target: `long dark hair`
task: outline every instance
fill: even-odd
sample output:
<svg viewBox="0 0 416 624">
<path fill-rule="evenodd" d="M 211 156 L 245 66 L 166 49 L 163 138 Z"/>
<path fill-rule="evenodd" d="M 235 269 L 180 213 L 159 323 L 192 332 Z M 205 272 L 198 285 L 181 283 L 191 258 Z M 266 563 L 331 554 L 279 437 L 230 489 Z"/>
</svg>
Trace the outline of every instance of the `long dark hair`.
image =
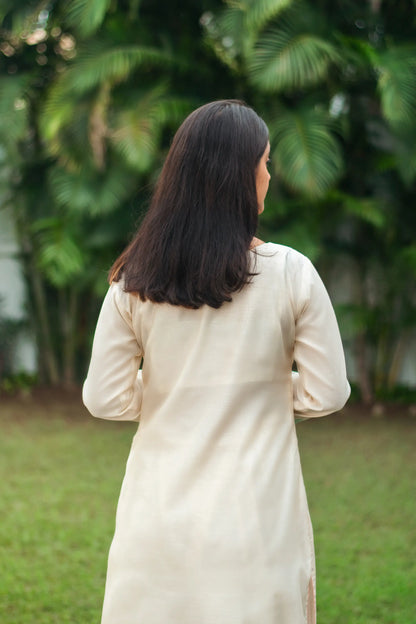
<svg viewBox="0 0 416 624">
<path fill-rule="evenodd" d="M 204 105 L 192 112 L 181 125 L 175 135 L 154 192 L 150 207 L 134 239 L 114 263 L 109 274 L 110 283 L 124 278 L 124 291 L 138 294 L 143 301 L 163 302 L 197 309 L 204 304 L 217 308 L 250 281 L 252 276 L 248 251 L 257 228 L 258 214 L 255 171 L 268 142 L 268 130 L 263 120 L 245 103 L 235 100 L 221 100 Z"/>
</svg>

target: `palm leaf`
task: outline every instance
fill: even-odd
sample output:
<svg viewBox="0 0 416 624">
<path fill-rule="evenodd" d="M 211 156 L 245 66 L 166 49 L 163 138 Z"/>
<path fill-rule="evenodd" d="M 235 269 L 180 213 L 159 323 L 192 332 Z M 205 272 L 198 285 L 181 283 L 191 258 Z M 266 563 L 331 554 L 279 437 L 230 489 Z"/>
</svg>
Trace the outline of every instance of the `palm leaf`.
<svg viewBox="0 0 416 624">
<path fill-rule="evenodd" d="M 52 153 L 58 154 L 61 149 L 60 131 L 78 119 L 81 108 L 88 102 L 91 108 L 94 104 L 94 92 L 105 83 L 111 86 L 129 78 L 137 68 L 150 65 L 163 65 L 172 61 L 171 57 L 167 54 L 154 49 L 137 46 L 120 46 L 112 48 L 103 47 L 94 43 L 89 45 L 74 62 L 69 69 L 60 75 L 50 90 L 40 115 L 40 126 L 43 137 L 49 145 Z"/>
<path fill-rule="evenodd" d="M 173 59 L 171 55 L 155 48 L 136 45 L 116 46 L 100 50 L 91 45 L 81 52 L 75 65 L 65 74 L 66 92 L 73 91 L 80 94 L 87 92 L 103 82 L 118 83 L 126 80 L 138 67 L 150 67 L 172 65 Z"/>
<path fill-rule="evenodd" d="M 48 104 L 50 110 L 62 105 L 69 96 L 82 95 L 94 89 L 99 85 L 105 82 L 112 84 L 120 83 L 128 79 L 136 69 L 143 67 L 147 68 L 151 67 L 171 65 L 174 61 L 171 55 L 155 48 L 136 45 L 129 45 L 105 47 L 95 42 L 80 50 L 78 55 L 69 69 L 61 74 L 52 88 Z"/>
<path fill-rule="evenodd" d="M 239 61 L 250 57 L 258 32 L 268 21 L 290 5 L 295 0 L 226 0 L 227 7 L 216 17 L 212 16 L 205 25 L 208 40 L 221 60 L 233 69 L 239 69 Z"/>
<path fill-rule="evenodd" d="M 70 0 L 66 5 L 64 15 L 65 22 L 79 33 L 81 37 L 87 37 L 96 31 L 103 21 L 107 12 L 111 5 L 111 0 Z"/>
<path fill-rule="evenodd" d="M 91 111 L 93 105 L 92 98 L 88 98 L 79 102 L 68 99 L 62 107 L 54 109 L 52 114 L 47 107 L 42 111 L 40 119 L 40 130 L 47 152 L 51 155 L 58 158 L 61 164 L 73 169 L 77 168 L 81 162 L 86 162 L 91 156 L 91 151 L 89 143 L 89 122 Z"/>
<path fill-rule="evenodd" d="M 245 5 L 246 17 L 247 26 L 251 29 L 259 30 L 266 25 L 268 21 L 279 15 L 281 11 L 287 9 L 290 5 L 294 3 L 294 0 L 246 0 L 237 4 Z"/>
<path fill-rule="evenodd" d="M 114 164 L 105 171 L 100 172 L 92 168 L 85 167 L 78 171 L 73 171 L 57 166 L 51 169 L 49 176 L 49 184 L 52 196 L 55 200 L 57 205 L 71 212 L 79 214 L 88 214 L 92 216 L 102 215 L 116 210 L 120 205 L 133 190 L 137 180 L 131 172 Z"/>
<path fill-rule="evenodd" d="M 347 69 L 352 74 L 350 79 L 349 75 L 344 73 L 344 77 L 348 80 L 356 80 L 360 77 L 368 78 L 372 71 L 372 67 L 376 62 L 377 58 L 377 54 L 372 44 L 352 36 L 348 36 L 339 32 L 333 32 L 333 38 L 338 48 L 342 49 L 343 69 Z"/>
<path fill-rule="evenodd" d="M 406 133 L 402 132 L 398 133 L 395 139 L 395 150 L 396 164 L 400 175 L 405 185 L 410 186 L 416 178 L 416 127 L 414 126 L 411 128 L 406 128 Z"/>
<path fill-rule="evenodd" d="M 379 55 L 378 62 L 376 69 L 378 76 L 378 89 L 380 94 L 382 110 L 384 116 L 392 125 L 409 124 L 413 124 L 416 113 L 416 47 L 412 46 L 401 46 L 403 47 L 390 48 Z"/>
<path fill-rule="evenodd" d="M 334 201 L 340 203 L 343 207 L 346 213 L 359 218 L 360 220 L 368 223 L 378 229 L 382 229 L 386 223 L 386 214 L 383 203 L 381 202 L 379 198 L 369 197 L 359 197 L 353 196 L 338 190 L 331 192 L 329 198 Z"/>
<path fill-rule="evenodd" d="M 328 41 L 313 34 L 303 33 L 294 33 L 289 29 L 275 28 L 260 38 L 256 46 L 251 60 L 249 64 L 249 76 L 252 84 L 266 91 L 280 91 L 297 89 L 316 84 L 326 77 L 331 65 L 340 61 L 340 56 L 336 48 Z"/>
<path fill-rule="evenodd" d="M 31 228 L 35 237 L 37 262 L 42 271 L 50 283 L 59 288 L 61 288 L 68 284 L 84 271 L 85 258 L 83 253 L 70 231 L 68 224 L 64 219 L 57 217 L 51 217 L 35 221 Z"/>
<path fill-rule="evenodd" d="M 239 71 L 239 64 L 241 60 L 254 43 L 254 39 L 253 34 L 247 31 L 245 22 L 246 14 L 239 6 L 233 6 L 230 1 L 230 6 L 225 8 L 222 12 L 217 15 L 209 14 L 204 16 L 202 23 L 205 33 L 205 40 L 213 49 L 215 53 L 221 61 L 235 71 Z"/>
<path fill-rule="evenodd" d="M 162 84 L 146 92 L 131 91 L 129 99 L 124 103 L 128 105 L 122 109 L 118 109 L 111 117 L 109 135 L 110 142 L 116 152 L 120 154 L 125 162 L 139 172 L 146 172 L 153 162 L 158 150 L 161 131 L 166 124 L 179 122 L 189 110 L 189 102 L 167 97 L 167 87 Z"/>
<path fill-rule="evenodd" d="M 343 171 L 343 161 L 340 146 L 331 131 L 332 123 L 326 112 L 312 109 L 306 107 L 293 110 L 281 109 L 276 119 L 269 123 L 271 142 L 276 145 L 273 150 L 272 158 L 277 172 L 289 187 L 312 198 L 323 196 L 336 183 Z"/>
</svg>

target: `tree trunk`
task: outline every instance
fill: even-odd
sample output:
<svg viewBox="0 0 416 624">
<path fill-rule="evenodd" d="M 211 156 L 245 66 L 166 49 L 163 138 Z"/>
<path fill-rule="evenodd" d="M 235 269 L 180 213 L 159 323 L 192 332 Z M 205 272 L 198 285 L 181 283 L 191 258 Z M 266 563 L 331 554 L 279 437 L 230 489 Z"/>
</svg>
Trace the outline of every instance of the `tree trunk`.
<svg viewBox="0 0 416 624">
<path fill-rule="evenodd" d="M 33 291 L 35 311 L 38 322 L 38 337 L 39 358 L 44 369 L 46 378 L 45 381 L 53 385 L 58 385 L 60 380 L 58 364 L 53 348 L 51 325 L 48 317 L 46 299 L 43 282 L 41 277 L 35 266 L 30 262 L 28 269 Z"/>
<path fill-rule="evenodd" d="M 388 363 L 389 345 L 389 339 L 387 330 L 379 332 L 376 348 L 374 372 L 374 384 L 376 392 L 386 386 L 386 380 Z"/>
<path fill-rule="evenodd" d="M 358 326 L 356 332 L 354 342 L 356 362 L 358 377 L 358 383 L 362 400 L 367 405 L 373 404 L 374 399 L 374 391 L 371 379 L 371 366 L 369 362 L 370 355 L 368 341 L 365 330 L 362 326 Z M 368 303 L 366 298 L 365 275 L 365 269 L 358 264 L 356 266 L 356 273 L 354 281 L 354 298 L 357 304 L 364 311 L 368 309 Z"/>
<path fill-rule="evenodd" d="M 404 357 L 409 343 L 410 333 L 409 331 L 403 331 L 399 337 L 395 345 L 392 358 L 387 377 L 387 387 L 390 391 L 397 385 L 398 379 L 402 366 Z"/>
<path fill-rule="evenodd" d="M 62 336 L 62 354 L 63 382 L 65 387 L 69 389 L 74 388 L 76 384 L 75 365 L 76 339 L 76 333 L 77 325 L 76 321 L 77 313 L 77 294 L 74 288 L 69 287 L 66 291 L 62 289 L 59 294 L 60 300 L 60 320 Z"/>
<path fill-rule="evenodd" d="M 355 348 L 358 378 L 358 383 L 360 390 L 362 401 L 367 405 L 371 405 L 374 400 L 373 390 L 370 378 L 368 359 L 368 353 L 365 335 L 362 331 L 359 331 L 355 339 Z"/>
</svg>

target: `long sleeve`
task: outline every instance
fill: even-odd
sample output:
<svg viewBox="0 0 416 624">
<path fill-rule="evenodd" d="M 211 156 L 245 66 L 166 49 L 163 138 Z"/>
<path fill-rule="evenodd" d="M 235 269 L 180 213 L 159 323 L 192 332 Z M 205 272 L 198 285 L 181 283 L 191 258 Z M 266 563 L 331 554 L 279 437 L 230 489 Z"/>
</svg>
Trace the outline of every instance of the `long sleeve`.
<svg viewBox="0 0 416 624">
<path fill-rule="evenodd" d="M 298 371 L 292 374 L 294 411 L 296 417 L 306 418 L 324 416 L 340 409 L 345 405 L 350 393 L 350 387 L 346 377 L 345 361 L 341 339 L 334 311 L 327 292 L 317 272 L 308 259 L 302 266 L 299 307 L 295 330 L 294 358 Z"/>
<path fill-rule="evenodd" d="M 111 420 L 139 420 L 142 400 L 142 380 L 139 368 L 142 356 L 142 349 L 132 329 L 132 315 L 131 308 L 132 296 L 127 293 L 123 292 L 119 282 L 111 285 L 104 300 L 98 320 L 94 337 L 91 359 L 88 374 L 83 387 L 83 402 L 93 416 Z"/>
</svg>

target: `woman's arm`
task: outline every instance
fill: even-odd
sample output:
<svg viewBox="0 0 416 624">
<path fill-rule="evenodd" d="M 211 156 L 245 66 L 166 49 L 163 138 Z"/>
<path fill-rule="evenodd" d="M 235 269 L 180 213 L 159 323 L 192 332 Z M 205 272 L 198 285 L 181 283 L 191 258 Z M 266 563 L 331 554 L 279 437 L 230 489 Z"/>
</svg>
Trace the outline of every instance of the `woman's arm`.
<svg viewBox="0 0 416 624">
<path fill-rule="evenodd" d="M 133 420 L 138 421 L 140 416 L 142 396 L 142 380 L 139 368 L 142 356 L 142 349 L 138 342 L 132 327 L 131 305 L 133 296 L 123 292 L 119 283 L 113 283 L 110 287 L 104 300 L 98 320 L 95 332 L 91 359 L 88 374 L 83 387 L 83 402 L 93 416 L 111 420 Z"/>
<path fill-rule="evenodd" d="M 305 259 L 302 269 L 300 307 L 296 321 L 295 332 L 294 358 L 298 372 L 292 374 L 294 411 L 296 419 L 324 416 L 340 409 L 345 405 L 350 393 L 350 387 L 346 377 L 345 359 L 340 335 L 334 311 L 327 292 L 317 272 L 310 261 Z"/>
</svg>

